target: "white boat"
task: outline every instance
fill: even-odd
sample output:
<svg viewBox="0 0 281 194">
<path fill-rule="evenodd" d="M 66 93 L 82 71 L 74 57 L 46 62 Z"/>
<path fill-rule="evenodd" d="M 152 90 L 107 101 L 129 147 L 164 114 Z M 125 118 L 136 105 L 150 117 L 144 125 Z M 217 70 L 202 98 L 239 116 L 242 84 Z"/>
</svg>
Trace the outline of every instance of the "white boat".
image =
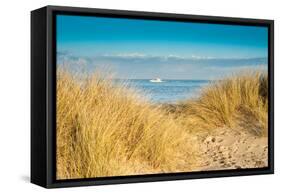
<svg viewBox="0 0 281 194">
<path fill-rule="evenodd" d="M 154 79 L 150 80 L 150 82 L 155 82 L 159 83 L 160 82 L 164 82 L 159 78 Z"/>
</svg>

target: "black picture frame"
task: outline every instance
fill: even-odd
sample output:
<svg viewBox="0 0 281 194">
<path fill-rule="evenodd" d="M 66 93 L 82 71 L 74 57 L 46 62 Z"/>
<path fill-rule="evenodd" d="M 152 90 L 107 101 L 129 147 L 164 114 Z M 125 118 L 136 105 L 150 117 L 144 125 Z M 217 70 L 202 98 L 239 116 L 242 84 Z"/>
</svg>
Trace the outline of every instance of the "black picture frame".
<svg viewBox="0 0 281 194">
<path fill-rule="evenodd" d="M 38 185 L 49 188 L 98 185 L 143 182 L 177 180 L 234 176 L 268 174 L 274 174 L 274 66 L 274 20 L 268 20 L 206 16 L 145 12 L 86 8 L 51 6 L 47 6 L 31 12 L 31 182 Z M 128 18 L 173 21 L 182 21 L 206 23 L 263 26 L 268 27 L 268 60 L 269 82 L 269 110 L 268 153 L 268 167 L 263 168 L 240 169 L 197 172 L 170 173 L 166 174 L 137 175 L 129 176 L 111 177 L 63 180 L 56 180 L 56 83 L 56 22 L 55 18 L 56 14 L 79 15 L 88 15 L 121 18 Z"/>
</svg>

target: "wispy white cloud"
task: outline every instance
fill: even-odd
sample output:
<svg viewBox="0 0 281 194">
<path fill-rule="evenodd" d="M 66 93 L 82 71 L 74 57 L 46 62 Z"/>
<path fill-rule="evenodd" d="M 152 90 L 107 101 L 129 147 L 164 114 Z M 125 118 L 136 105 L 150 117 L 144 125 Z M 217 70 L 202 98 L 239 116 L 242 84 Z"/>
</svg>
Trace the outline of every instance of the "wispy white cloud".
<svg viewBox="0 0 281 194">
<path fill-rule="evenodd" d="M 230 73 L 237 72 L 248 69 L 267 69 L 267 58 L 262 57 L 256 58 L 216 58 L 208 56 L 195 56 L 197 55 L 189 56 L 169 55 L 163 56 L 151 55 L 139 53 L 129 53 L 107 54 L 89 57 L 76 56 L 66 52 L 57 52 L 57 64 L 66 66 L 74 71 L 78 71 L 82 69 L 90 72 L 94 71 L 97 67 L 108 66 L 115 71 L 120 78 L 149 78 L 157 76 L 168 79 L 214 79 Z"/>
</svg>

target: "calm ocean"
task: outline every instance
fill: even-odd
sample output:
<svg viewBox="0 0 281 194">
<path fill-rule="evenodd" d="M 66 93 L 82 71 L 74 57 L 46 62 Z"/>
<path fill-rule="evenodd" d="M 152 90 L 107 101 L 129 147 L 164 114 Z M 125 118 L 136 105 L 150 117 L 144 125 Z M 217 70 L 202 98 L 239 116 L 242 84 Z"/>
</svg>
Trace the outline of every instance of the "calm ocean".
<svg viewBox="0 0 281 194">
<path fill-rule="evenodd" d="M 128 84 L 136 88 L 141 91 L 145 91 L 144 92 L 152 102 L 157 103 L 175 103 L 179 101 L 188 99 L 192 97 L 196 97 L 198 94 L 201 88 L 210 82 L 211 81 L 201 80 L 162 80 L 162 82 L 150 82 L 150 80 L 146 79 L 134 79 L 130 80 L 127 80 Z"/>
</svg>

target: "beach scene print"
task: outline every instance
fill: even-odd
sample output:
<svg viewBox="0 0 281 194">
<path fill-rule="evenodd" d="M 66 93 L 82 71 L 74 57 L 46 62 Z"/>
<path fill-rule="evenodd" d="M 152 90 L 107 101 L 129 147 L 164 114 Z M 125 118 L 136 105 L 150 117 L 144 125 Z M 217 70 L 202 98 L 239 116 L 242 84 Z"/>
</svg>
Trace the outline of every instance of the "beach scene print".
<svg viewBox="0 0 281 194">
<path fill-rule="evenodd" d="M 154 20 L 62 15 L 58 14 L 56 18 L 56 48 L 57 52 L 56 61 L 57 82 L 56 89 L 56 176 L 57 180 L 120 176 L 155 174 L 236 169 L 262 168 L 268 166 L 268 28 L 260 26 L 254 26 Z"/>
</svg>

